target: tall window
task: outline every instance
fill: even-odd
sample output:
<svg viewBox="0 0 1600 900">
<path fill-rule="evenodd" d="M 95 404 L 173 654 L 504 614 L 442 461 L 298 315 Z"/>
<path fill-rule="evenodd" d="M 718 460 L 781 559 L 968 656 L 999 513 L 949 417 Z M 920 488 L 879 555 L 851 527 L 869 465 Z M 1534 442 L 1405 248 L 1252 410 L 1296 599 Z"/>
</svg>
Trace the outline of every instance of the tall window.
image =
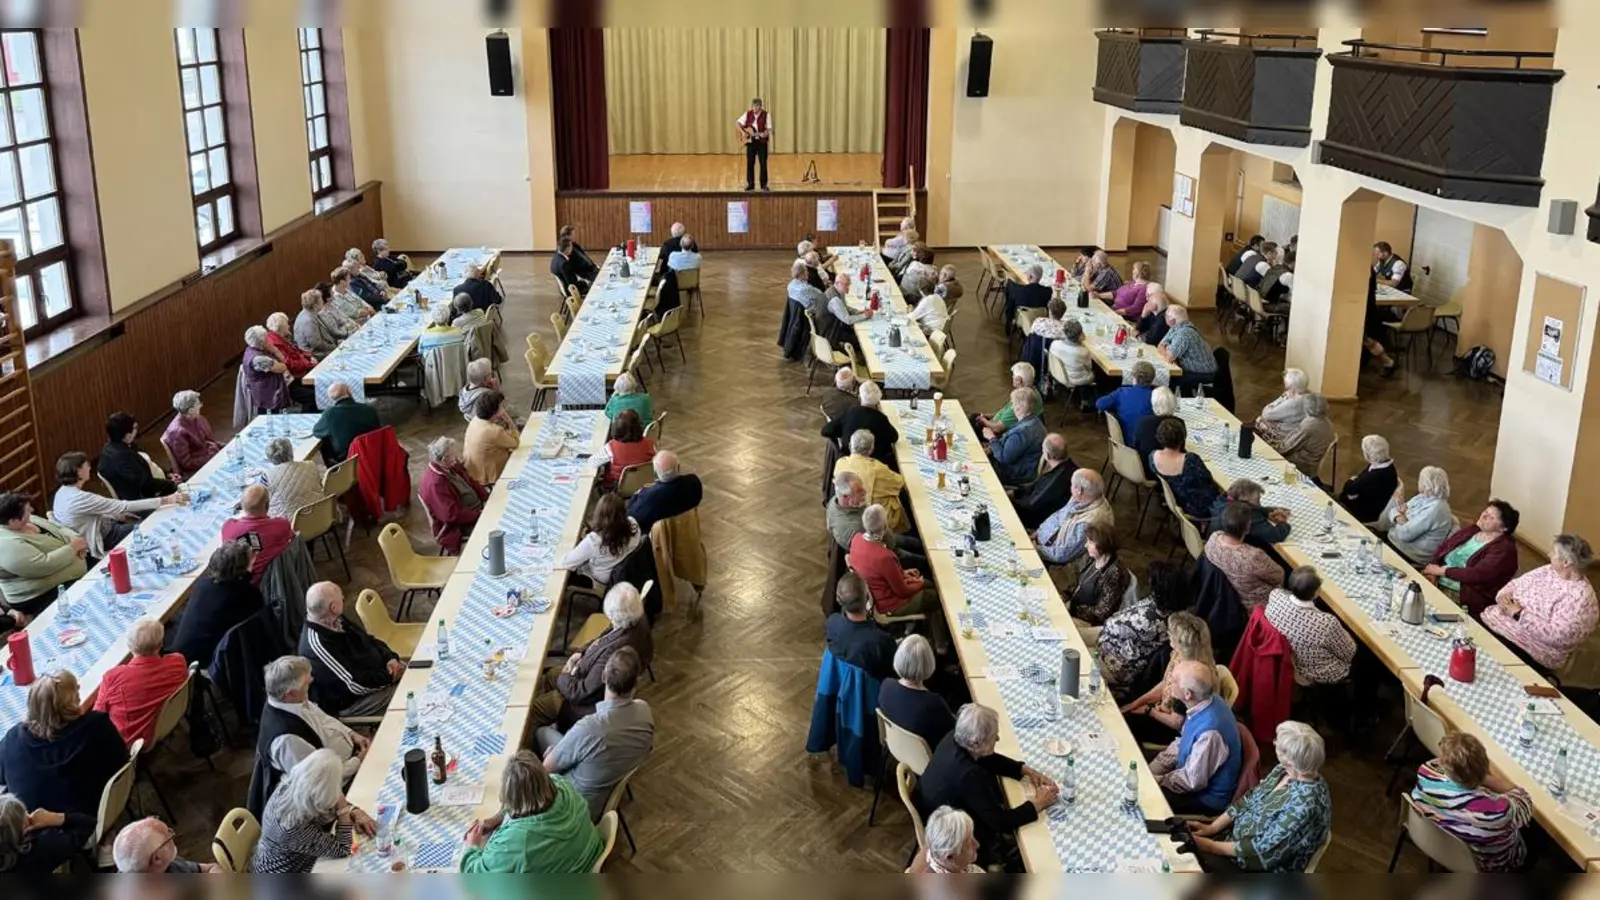
<svg viewBox="0 0 1600 900">
<path fill-rule="evenodd" d="M 70 269 L 70 251 L 65 234 L 55 148 L 38 30 L 5 30 L 0 33 L 0 52 L 3 56 L 3 82 L 0 86 L 0 236 L 15 244 L 17 311 L 25 333 L 38 333 L 71 316 L 75 308 Z"/>
<path fill-rule="evenodd" d="M 320 198 L 336 191 L 333 146 L 330 136 L 330 125 L 322 28 L 301 28 L 299 35 L 302 81 L 313 198 Z"/>
<path fill-rule="evenodd" d="M 217 28 L 177 28 L 176 36 L 198 244 L 203 255 L 237 238 L 239 234 L 236 211 L 236 188 L 230 164 Z"/>
</svg>

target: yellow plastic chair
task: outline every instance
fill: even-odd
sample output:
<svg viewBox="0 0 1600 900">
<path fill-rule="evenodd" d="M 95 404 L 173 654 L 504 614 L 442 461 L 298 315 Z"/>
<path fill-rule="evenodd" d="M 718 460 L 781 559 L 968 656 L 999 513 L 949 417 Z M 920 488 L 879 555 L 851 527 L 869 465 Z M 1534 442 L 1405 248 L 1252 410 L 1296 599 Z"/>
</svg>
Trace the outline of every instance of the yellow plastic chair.
<svg viewBox="0 0 1600 900">
<path fill-rule="evenodd" d="M 935 374 L 931 374 L 930 381 L 934 387 L 945 388 L 949 385 L 953 375 L 953 366 L 957 356 L 957 349 L 951 348 L 945 351 L 941 360 L 942 372 Z"/>
<path fill-rule="evenodd" d="M 352 455 L 342 462 L 324 471 L 321 484 L 324 495 L 335 498 L 335 511 L 343 522 L 345 515 L 341 501 L 351 491 L 356 487 L 358 481 L 359 455 Z M 348 524 L 345 540 L 348 542 L 350 529 L 355 525 L 352 517 Z"/>
<path fill-rule="evenodd" d="M 199 663 L 190 663 L 185 681 L 179 687 L 162 705 L 158 712 L 149 747 L 152 754 L 159 749 L 185 719 L 189 708 L 195 679 L 199 669 Z M 163 807 L 170 821 L 176 821 L 175 815 L 148 766 L 148 754 L 135 770 L 147 780 Z"/>
<path fill-rule="evenodd" d="M 695 303 L 699 303 L 701 316 L 704 317 L 703 299 L 700 286 L 700 269 L 691 269 L 676 272 L 677 282 L 684 309 L 691 309 Z"/>
<path fill-rule="evenodd" d="M 333 558 L 335 549 L 345 571 L 347 583 L 352 577 L 336 527 L 337 521 L 337 497 L 326 496 L 298 509 L 291 518 L 292 526 L 313 550 L 317 540 L 332 544 L 334 550 L 328 551 L 329 560 Z"/>
<path fill-rule="evenodd" d="M 664 429 L 664 421 L 668 413 L 662 410 L 645 428 L 643 434 L 646 439 L 654 440 L 659 446 L 660 442 L 660 436 Z"/>
<path fill-rule="evenodd" d="M 547 374 L 547 363 L 537 351 L 531 349 L 525 352 L 525 360 L 529 367 L 534 393 L 532 408 L 535 412 L 542 409 L 548 395 L 557 390 L 559 384 Z"/>
<path fill-rule="evenodd" d="M 869 812 L 869 827 L 875 823 L 875 812 L 883 784 L 888 781 L 888 768 L 891 763 L 897 763 L 920 777 L 931 759 L 932 752 L 923 738 L 897 725 L 879 709 L 876 713 L 880 735 L 880 745 L 887 749 L 884 776 L 878 779 L 871 808 Z"/>
<path fill-rule="evenodd" d="M 665 313 L 656 324 L 646 326 L 645 330 L 647 334 L 655 339 L 657 346 L 657 360 L 665 368 L 664 359 L 662 355 L 662 348 L 666 337 L 679 334 L 683 311 L 683 307 L 679 306 Z M 686 365 L 686 357 L 680 336 L 676 341 L 680 354 L 681 359 Z"/>
<path fill-rule="evenodd" d="M 1167 508 L 1179 524 L 1183 545 L 1197 562 L 1205 553 L 1205 542 L 1197 525 L 1183 510 L 1176 500 L 1168 481 L 1158 476 L 1156 480 L 1160 483 Z M 1177 551 L 1174 545 L 1173 552 Z"/>
<path fill-rule="evenodd" d="M 97 471 L 96 474 L 105 490 L 108 497 L 115 499 L 121 499 L 118 495 L 114 487 L 105 476 Z"/>
<path fill-rule="evenodd" d="M 839 367 L 849 365 L 854 369 L 854 360 L 853 353 L 834 350 L 830 342 L 816 330 L 815 323 L 811 313 L 808 310 L 805 314 L 810 327 L 812 360 L 808 373 L 808 383 L 806 392 L 807 396 L 814 385 L 814 377 L 820 363 L 828 372 L 835 372 Z M 848 352 L 851 349 L 849 345 L 845 345 Z"/>
<path fill-rule="evenodd" d="M 1329 846 L 1331 845 L 1332 835 L 1331 824 L 1328 833 L 1306 867 L 1304 874 L 1314 874 Z"/>
<path fill-rule="evenodd" d="M 640 463 L 624 468 L 618 479 L 617 493 L 624 499 L 630 498 L 639 491 L 655 481 L 655 475 L 652 463 Z"/>
<path fill-rule="evenodd" d="M 234 808 L 225 815 L 213 838 L 212 847 L 214 860 L 223 873 L 240 874 L 247 871 L 261 833 L 260 824 L 251 812 L 244 808 Z"/>
<path fill-rule="evenodd" d="M 399 618 L 404 621 L 417 593 L 439 594 L 455 568 L 457 560 L 450 557 L 428 557 L 417 554 L 399 524 L 390 522 L 379 532 L 378 542 L 386 560 L 392 584 L 403 592 L 398 610 Z"/>
<path fill-rule="evenodd" d="M 620 828 L 630 847 L 630 856 L 637 853 L 636 845 L 619 806 L 629 794 L 629 783 L 638 771 L 638 767 L 629 772 L 613 787 L 606 802 L 604 816 L 614 816 Z"/>
<path fill-rule="evenodd" d="M 129 760 L 108 781 L 102 790 L 97 815 L 97 824 L 89 846 L 97 846 L 110 833 L 125 811 L 135 783 L 139 757 L 145 743 L 140 737 L 129 748 Z"/>
<path fill-rule="evenodd" d="M 896 769 L 896 782 L 900 796 L 913 824 L 917 848 L 925 847 L 926 842 L 923 819 L 915 804 L 913 797 L 918 776 L 905 763 L 898 763 Z"/>
<path fill-rule="evenodd" d="M 941 357 L 947 348 L 948 342 L 948 338 L 945 331 L 938 329 L 934 329 L 928 336 L 929 341 L 933 348 L 937 357 Z"/>
<path fill-rule="evenodd" d="M 560 312 L 553 312 L 550 316 L 550 320 L 554 328 L 558 341 L 564 340 L 567 329 L 567 324 Z"/>
<path fill-rule="evenodd" d="M 1478 869 L 1476 858 L 1469 845 L 1457 837 L 1445 831 L 1432 819 L 1422 812 L 1408 794 L 1400 794 L 1400 830 L 1388 870 L 1393 873 L 1408 839 L 1427 855 L 1429 859 L 1452 873 L 1476 873 Z"/>
<path fill-rule="evenodd" d="M 359 594 L 355 604 L 357 617 L 369 633 L 386 644 L 405 660 L 409 661 L 422 637 L 427 623 L 396 623 L 390 615 L 380 595 L 372 589 L 364 589 Z"/>
<path fill-rule="evenodd" d="M 1432 367 L 1431 352 L 1431 332 L 1434 326 L 1435 309 L 1420 303 L 1407 309 L 1402 320 L 1398 322 L 1387 322 L 1383 323 L 1390 331 L 1394 340 L 1404 336 L 1404 341 L 1400 349 L 1409 364 L 1412 349 L 1418 335 L 1425 335 L 1428 346 L 1428 359 L 1430 371 Z"/>
<path fill-rule="evenodd" d="M 607 812 L 597 825 L 604 842 L 602 853 L 596 860 L 591 869 L 591 873 L 596 874 L 601 873 L 615 846 L 619 819 L 616 812 Z"/>
</svg>

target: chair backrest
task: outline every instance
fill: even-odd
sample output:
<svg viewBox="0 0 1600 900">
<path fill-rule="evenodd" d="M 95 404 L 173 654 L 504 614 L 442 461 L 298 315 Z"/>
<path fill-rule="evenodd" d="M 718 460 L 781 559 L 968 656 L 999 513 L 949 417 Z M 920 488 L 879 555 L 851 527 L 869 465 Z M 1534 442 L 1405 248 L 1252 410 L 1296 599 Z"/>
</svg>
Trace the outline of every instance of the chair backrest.
<svg viewBox="0 0 1600 900">
<path fill-rule="evenodd" d="M 160 442 L 166 454 L 169 464 L 168 469 L 169 473 L 176 473 L 180 471 L 174 454 L 165 434 L 160 437 Z"/>
<path fill-rule="evenodd" d="M 937 356 L 942 356 L 947 347 L 948 338 L 946 334 L 943 330 L 936 329 L 928 335 L 929 340 L 933 347 Z"/>
<path fill-rule="evenodd" d="M 365 629 L 373 636 L 393 646 L 394 642 L 390 640 L 394 633 L 395 624 L 379 594 L 373 589 L 362 589 L 356 599 L 355 608 L 357 617 Z"/>
<path fill-rule="evenodd" d="M 1260 767 L 1261 755 L 1257 744 L 1247 724 L 1241 720 L 1236 720 L 1237 733 L 1241 748 L 1241 767 L 1240 774 L 1232 800 L 1237 803 L 1259 784 L 1261 778 Z"/>
<path fill-rule="evenodd" d="M 226 813 L 214 836 L 212 844 L 213 858 L 220 869 L 227 874 L 239 874 L 246 871 L 260 837 L 261 827 L 255 816 L 246 808 L 235 808 Z"/>
<path fill-rule="evenodd" d="M 834 353 L 832 346 L 825 337 L 813 331 L 811 338 L 812 352 L 816 361 L 830 368 L 835 367 Z"/>
<path fill-rule="evenodd" d="M 680 291 L 690 291 L 699 289 L 699 284 L 700 270 L 697 268 L 693 269 L 681 270 L 675 270 L 676 275 L 677 285 Z"/>
<path fill-rule="evenodd" d="M 1119 419 L 1113 414 L 1109 412 L 1105 416 L 1109 440 L 1113 446 L 1126 446 L 1125 436 Z"/>
<path fill-rule="evenodd" d="M 1405 697 L 1405 711 L 1407 721 L 1418 740 L 1434 755 L 1438 755 L 1440 743 L 1447 732 L 1446 725 L 1439 716 L 1419 698 L 1407 691 Z"/>
<path fill-rule="evenodd" d="M 1228 287 L 1236 302 L 1242 304 L 1248 304 L 1247 287 L 1241 278 L 1236 275 L 1228 277 Z"/>
<path fill-rule="evenodd" d="M 1431 330 L 1435 313 L 1435 308 L 1419 303 L 1408 308 L 1399 327 L 1401 332 L 1419 332 Z"/>
<path fill-rule="evenodd" d="M 526 338 L 526 342 L 529 349 L 544 348 L 546 345 L 541 335 L 536 332 L 530 332 Z"/>
<path fill-rule="evenodd" d="M 1183 510 L 1176 500 L 1168 481 L 1158 475 L 1156 479 L 1161 484 L 1164 500 L 1169 510 L 1178 522 L 1185 545 L 1193 558 L 1199 560 L 1205 553 L 1205 542 L 1198 528 Z"/>
<path fill-rule="evenodd" d="M 918 847 L 925 847 L 926 843 L 923 819 L 915 804 L 913 797 L 917 776 L 905 763 L 899 763 L 896 768 L 896 781 L 899 794 L 911 818 Z"/>
<path fill-rule="evenodd" d="M 932 752 L 923 738 L 901 727 L 889 719 L 880 708 L 876 711 L 880 726 L 880 734 L 882 742 L 892 756 L 900 763 L 906 766 L 919 778 L 931 759 Z"/>
<path fill-rule="evenodd" d="M 531 349 L 525 352 L 525 360 L 528 364 L 533 384 L 537 387 L 545 383 L 546 365 L 537 351 Z"/>
<path fill-rule="evenodd" d="M 90 846 L 97 845 L 111 830 L 125 810 L 133 788 L 137 772 L 137 759 L 145 744 L 141 737 L 130 746 L 128 760 L 107 782 L 102 791 L 97 816 L 97 823 Z"/>
<path fill-rule="evenodd" d="M 628 772 L 612 789 L 608 795 L 604 810 L 607 814 L 617 809 L 625 796 L 630 781 L 638 773 L 638 767 Z M 641 591 L 641 596 L 646 592 Z"/>
<path fill-rule="evenodd" d="M 575 291 L 570 291 L 566 299 L 565 304 L 568 315 L 571 319 L 575 319 L 578 315 L 582 306 L 582 296 Z"/>
<path fill-rule="evenodd" d="M 1238 695 L 1239 689 L 1237 681 L 1226 665 L 1218 664 L 1216 668 L 1217 674 L 1217 691 L 1227 705 L 1232 707 Z"/>
<path fill-rule="evenodd" d="M 1477 860 L 1469 845 L 1459 838 L 1447 832 L 1418 808 L 1409 794 L 1401 794 L 1401 822 L 1409 838 L 1433 861 L 1453 873 L 1473 873 L 1478 871 Z"/>
<path fill-rule="evenodd" d="M 1333 438 L 1318 465 L 1317 476 L 1327 484 L 1337 485 L 1337 457 L 1339 437 L 1336 432 Z M 1324 468 L 1328 469 L 1327 477 L 1323 478 L 1323 472 Z"/>
<path fill-rule="evenodd" d="M 1313 874 L 1331 843 L 1332 835 L 1331 825 L 1329 831 L 1310 860 L 1305 870 L 1305 874 Z"/>
<path fill-rule="evenodd" d="M 953 367 L 957 354 L 956 349 L 950 348 L 945 351 L 941 358 L 941 362 L 947 384 L 953 376 Z"/>
<path fill-rule="evenodd" d="M 1025 335 L 1030 333 L 1033 322 L 1040 317 L 1044 310 L 1034 307 L 1027 307 L 1018 310 L 1016 314 L 1016 323 L 1018 330 Z"/>
<path fill-rule="evenodd" d="M 115 499 L 121 499 L 117 493 L 114 487 L 105 476 L 97 471 L 96 474 L 109 497 Z"/>
<path fill-rule="evenodd" d="M 1070 382 L 1064 360 L 1060 357 L 1047 351 L 1044 355 L 1046 360 L 1048 373 L 1054 382 L 1064 388 L 1071 388 Z"/>
<path fill-rule="evenodd" d="M 661 317 L 660 321 L 651 332 L 659 338 L 678 332 L 681 323 L 683 307 L 679 306 L 668 311 Z"/>
<path fill-rule="evenodd" d="M 328 532 L 336 524 L 336 497 L 326 496 L 296 510 L 291 519 L 292 527 L 308 542 Z"/>
<path fill-rule="evenodd" d="M 352 455 L 344 461 L 328 469 L 323 473 L 322 486 L 324 494 L 331 497 L 337 498 L 342 496 L 355 487 L 357 479 L 359 455 Z"/>
<path fill-rule="evenodd" d="M 647 462 L 629 466 L 623 469 L 618 480 L 617 492 L 624 499 L 629 498 L 642 489 L 656 480 L 652 462 Z"/>
<path fill-rule="evenodd" d="M 637 371 L 641 363 L 646 360 L 645 354 L 648 346 L 653 341 L 653 336 L 648 333 L 642 333 L 642 336 L 628 364 L 627 371 L 637 377 Z"/>
<path fill-rule="evenodd" d="M 550 320 L 554 328 L 558 340 L 564 339 L 566 333 L 567 325 L 559 311 L 551 313 Z"/>
<path fill-rule="evenodd" d="M 606 812 L 596 826 L 602 836 L 603 842 L 602 852 L 596 860 L 591 869 L 591 873 L 600 874 L 614 849 L 619 828 L 619 814 L 614 810 Z"/>
<path fill-rule="evenodd" d="M 645 438 L 655 440 L 659 443 L 659 435 L 664 427 L 664 420 L 667 416 L 667 411 L 662 411 L 646 426 L 643 435 Z"/>
<path fill-rule="evenodd" d="M 382 528 L 378 536 L 378 543 L 387 563 L 392 581 L 397 585 L 406 582 L 407 566 L 414 566 L 418 555 L 412 547 L 409 540 L 398 523 L 390 522 Z M 431 529 L 432 521 L 430 513 L 429 517 Z"/>
<path fill-rule="evenodd" d="M 1115 472 L 1120 476 L 1131 483 L 1142 486 L 1149 484 L 1143 464 L 1136 450 L 1128 446 L 1112 443 L 1110 448 L 1112 465 Z"/>
<path fill-rule="evenodd" d="M 568 289 L 568 285 L 560 276 L 552 274 L 552 278 L 557 282 L 558 288 L 558 296 L 565 297 Z"/>
<path fill-rule="evenodd" d="M 185 680 L 178 688 L 163 704 L 158 713 L 152 737 L 152 747 L 157 746 L 176 730 L 177 726 L 184 721 L 187 714 L 193 689 L 193 683 L 200 666 L 199 662 L 191 662 Z"/>
</svg>

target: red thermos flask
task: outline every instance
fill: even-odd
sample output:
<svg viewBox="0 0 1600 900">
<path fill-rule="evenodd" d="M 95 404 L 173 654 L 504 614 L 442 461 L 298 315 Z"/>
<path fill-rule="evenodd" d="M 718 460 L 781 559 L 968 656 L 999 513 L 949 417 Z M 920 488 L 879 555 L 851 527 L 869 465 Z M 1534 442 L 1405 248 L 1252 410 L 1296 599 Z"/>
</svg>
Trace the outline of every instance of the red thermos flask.
<svg viewBox="0 0 1600 900">
<path fill-rule="evenodd" d="M 118 594 L 127 594 L 131 589 L 131 582 L 126 551 L 119 547 L 109 552 L 108 559 L 108 568 L 110 572 L 113 589 Z"/>
<path fill-rule="evenodd" d="M 12 670 L 14 682 L 17 686 L 26 686 L 32 683 L 35 677 L 31 657 L 31 645 L 26 631 L 17 631 L 8 636 L 7 642 L 10 653 L 6 668 Z"/>
<path fill-rule="evenodd" d="M 1449 664 L 1449 674 L 1452 680 L 1462 683 L 1471 683 L 1475 680 L 1476 648 L 1470 637 L 1459 637 L 1453 643 Z"/>
<path fill-rule="evenodd" d="M 632 259 L 636 258 L 637 244 L 635 239 L 627 239 L 625 247 L 625 253 L 628 259 Z"/>
</svg>

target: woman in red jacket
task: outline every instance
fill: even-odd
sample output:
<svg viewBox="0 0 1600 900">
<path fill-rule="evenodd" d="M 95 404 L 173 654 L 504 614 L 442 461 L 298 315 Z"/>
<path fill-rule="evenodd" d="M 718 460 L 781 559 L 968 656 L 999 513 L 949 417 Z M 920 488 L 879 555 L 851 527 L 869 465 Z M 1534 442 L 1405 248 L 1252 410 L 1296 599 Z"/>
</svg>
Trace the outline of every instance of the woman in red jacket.
<svg viewBox="0 0 1600 900">
<path fill-rule="evenodd" d="M 429 445 L 429 463 L 424 472 L 419 488 L 419 495 L 429 514 L 435 538 L 446 555 L 457 555 L 480 517 L 489 491 L 466 472 L 457 442 L 450 437 L 440 437 Z"/>
<path fill-rule="evenodd" d="M 1504 500 L 1491 500 L 1481 513 L 1475 524 L 1461 528 L 1444 541 L 1422 573 L 1431 578 L 1442 588 L 1457 592 L 1460 602 L 1476 617 L 1495 603 L 1496 594 L 1517 574 L 1518 556 L 1513 536 L 1520 519 L 1518 511 Z"/>
<path fill-rule="evenodd" d="M 267 338 L 271 352 L 284 364 L 293 378 L 298 380 L 311 371 L 316 365 L 316 359 L 294 344 L 289 317 L 281 311 L 273 314 L 266 320 Z"/>
<path fill-rule="evenodd" d="M 608 440 L 597 457 L 597 464 L 602 467 L 601 490 L 608 491 L 616 488 L 624 470 L 630 466 L 651 464 L 656 452 L 656 446 L 651 439 L 644 437 L 644 427 L 641 419 L 635 411 L 630 409 L 620 412 L 612 423 Z"/>
</svg>

